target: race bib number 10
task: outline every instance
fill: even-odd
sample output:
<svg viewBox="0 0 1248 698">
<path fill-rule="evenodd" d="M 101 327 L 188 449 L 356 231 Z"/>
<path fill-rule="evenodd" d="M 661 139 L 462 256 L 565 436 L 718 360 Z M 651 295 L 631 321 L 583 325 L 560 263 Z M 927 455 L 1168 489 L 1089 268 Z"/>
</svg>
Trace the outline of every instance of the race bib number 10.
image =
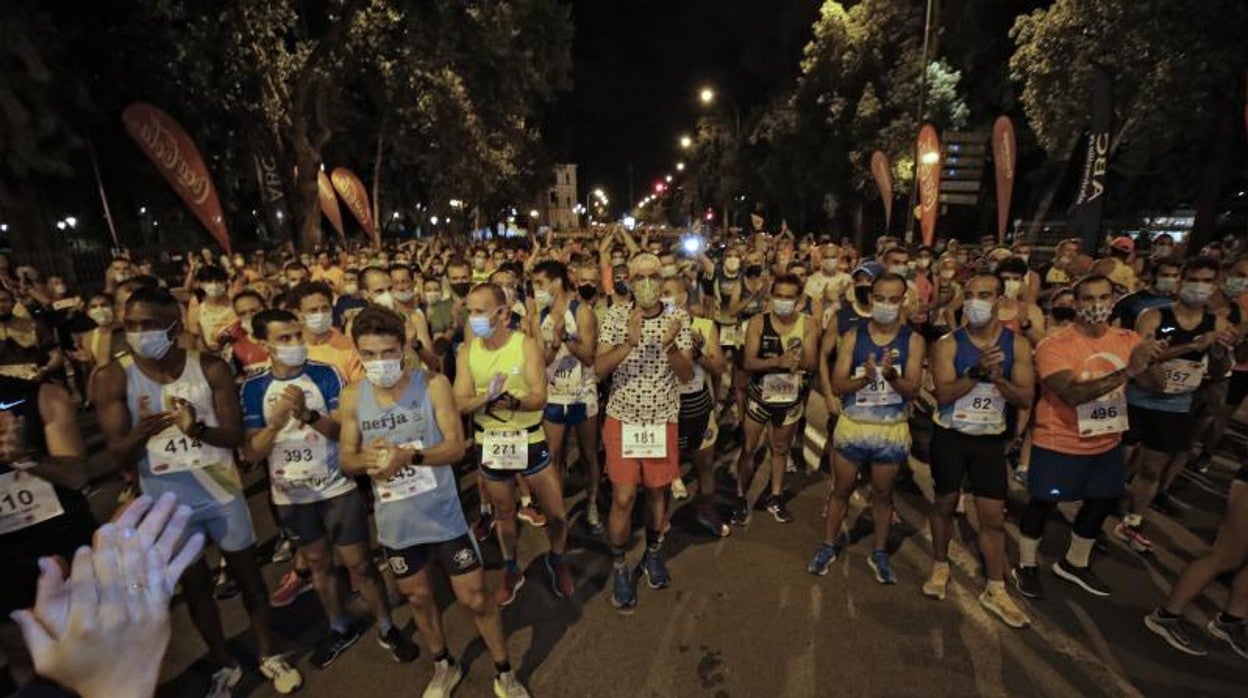
<svg viewBox="0 0 1248 698">
<path fill-rule="evenodd" d="M 16 472 L 0 474 L 0 535 L 23 529 L 62 515 L 64 511 L 52 485 L 46 481 L 34 475 Z"/>
<path fill-rule="evenodd" d="M 667 431 L 666 424 L 630 424 L 624 423 L 622 427 L 622 457 L 633 459 L 658 459 L 667 457 Z"/>
</svg>

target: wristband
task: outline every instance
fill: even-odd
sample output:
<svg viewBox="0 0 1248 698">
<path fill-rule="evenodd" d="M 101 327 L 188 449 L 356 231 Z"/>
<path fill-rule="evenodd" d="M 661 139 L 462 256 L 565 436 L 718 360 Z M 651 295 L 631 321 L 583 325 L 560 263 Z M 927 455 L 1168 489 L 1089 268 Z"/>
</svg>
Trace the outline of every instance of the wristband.
<svg viewBox="0 0 1248 698">
<path fill-rule="evenodd" d="M 409 465 L 417 466 L 424 464 L 424 455 L 422 451 L 417 450 L 413 449 L 412 454 L 409 460 Z"/>
<path fill-rule="evenodd" d="M 308 410 L 304 419 L 299 420 L 304 423 L 302 424 L 309 425 L 314 424 L 320 420 L 322 415 L 318 410 Z"/>
<path fill-rule="evenodd" d="M 190 436 L 194 439 L 203 441 L 203 436 L 208 427 L 201 419 L 193 425 Z"/>
</svg>

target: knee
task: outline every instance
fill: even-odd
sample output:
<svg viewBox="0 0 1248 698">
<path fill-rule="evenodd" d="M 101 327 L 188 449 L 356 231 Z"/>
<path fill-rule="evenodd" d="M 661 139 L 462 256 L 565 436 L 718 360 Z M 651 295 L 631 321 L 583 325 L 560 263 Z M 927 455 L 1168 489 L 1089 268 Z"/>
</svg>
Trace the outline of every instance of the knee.
<svg viewBox="0 0 1248 698">
<path fill-rule="evenodd" d="M 492 610 L 490 599 L 484 588 L 479 588 L 471 591 L 463 596 L 460 600 L 474 615 L 479 616 L 488 615 Z"/>
<path fill-rule="evenodd" d="M 377 574 L 376 567 L 371 564 L 366 558 L 365 560 L 346 566 L 349 575 L 353 582 L 359 582 L 372 580 L 376 579 Z"/>
<path fill-rule="evenodd" d="M 884 502 L 891 501 L 893 490 L 892 482 L 885 484 L 878 484 L 873 482 L 870 487 L 872 495 L 873 501 L 878 502 Z"/>
<path fill-rule="evenodd" d="M 433 606 L 434 602 L 432 591 L 426 588 L 419 588 L 417 589 L 409 589 L 404 591 L 404 595 L 411 606 L 417 610 L 424 610 Z"/>
<path fill-rule="evenodd" d="M 310 554 L 305 550 L 303 554 L 303 558 L 309 570 L 315 575 L 325 574 L 331 568 L 331 557 L 325 554 L 317 553 Z"/>
<path fill-rule="evenodd" d="M 514 497 L 506 497 L 501 499 L 494 499 L 493 504 L 497 521 L 505 525 L 514 521 L 517 511 L 517 509 Z"/>
</svg>

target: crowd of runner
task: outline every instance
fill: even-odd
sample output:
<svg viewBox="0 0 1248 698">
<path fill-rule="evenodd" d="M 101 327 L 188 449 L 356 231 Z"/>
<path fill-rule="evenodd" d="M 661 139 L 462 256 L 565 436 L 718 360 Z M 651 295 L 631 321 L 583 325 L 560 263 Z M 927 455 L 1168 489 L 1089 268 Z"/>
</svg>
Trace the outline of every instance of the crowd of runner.
<svg viewBox="0 0 1248 698">
<path fill-rule="evenodd" d="M 910 247 L 883 236 L 867 256 L 845 241 L 760 233 L 720 238 L 603 228 L 593 234 L 474 241 L 439 238 L 299 255 L 289 248 L 217 257 L 207 250 L 170 260 L 114 259 L 100 288 L 81 288 L 0 256 L 0 573 L 4 615 L 36 604 L 36 583 L 54 555 L 71 561 L 97 528 L 83 491 L 88 484 L 80 412 L 92 414 L 126 487 L 121 500 L 171 495 L 190 511 L 185 530 L 202 534 L 210 549 L 179 574 L 187 609 L 217 668 L 209 696 L 228 696 L 244 673 L 227 646 L 216 601 L 240 594 L 255 635 L 260 673 L 283 695 L 304 684 L 271 631 L 270 612 L 311 590 L 321 602 L 330 628 L 308 661 L 324 670 L 368 632 L 400 663 L 417 659 L 416 643 L 395 624 L 391 598 L 405 600 L 435 666 L 426 697 L 448 696 L 463 677 L 432 594 L 440 574 L 470 611 L 495 667 L 495 695 L 528 696 L 512 669 L 501 615 L 527 579 L 520 559 L 535 559 L 555 598 L 571 599 L 578 577 L 568 563 L 569 470 L 585 483 L 584 523 L 608 545 L 614 564 L 607 597 L 620 614 L 636 611 L 642 585 L 655 592 L 674 584 L 663 550 L 675 502 L 686 499 L 708 536 L 746 535 L 756 516 L 790 524 L 786 477 L 800 468 L 831 472 L 822 530 L 804 571 L 825 576 L 847 544 L 842 528 L 854 497 L 870 510 L 869 567 L 879 584 L 918 584 L 925 595 L 944 600 L 950 580 L 949 549 L 954 513 L 973 502 L 984 581 L 979 603 L 1011 628 L 1030 624 L 1016 596 L 1041 599 L 1048 584 L 1070 584 L 1101 598 L 1114 592 L 1094 571 L 1095 554 L 1114 539 L 1141 555 L 1152 551 L 1149 517 L 1186 508 L 1171 490 L 1183 469 L 1207 470 L 1232 416 L 1248 392 L 1248 255 L 1233 243 L 1185 250 L 1168 236 L 1114 239 L 1101 251 L 1063 240 L 1043 264 L 1028 241 Z M 1192 561 L 1142 623 L 1179 651 L 1204 655 L 1215 640 L 1248 659 L 1248 469 L 1241 462 L 1230 486 L 1225 521 L 1208 553 Z M 912 451 L 930 454 L 932 566 L 926 580 L 898 580 L 887 550 L 895 484 L 913 466 Z M 272 516 L 281 534 L 271 562 L 290 566 L 274 590 L 266 587 L 241 472 L 266 467 Z M 1184 610 L 1217 576 L 1234 575 L 1229 601 L 1203 632 L 1184 618 Z M 1061 502 L 1079 502 L 1066 551 L 1042 565 L 1039 546 L 1049 516 Z M 0 640 L 19 685 L 35 674 L 17 625 L 3 624 Z M 1011 476 L 1026 488 L 1016 560 L 1007 553 L 1005 520 Z M 480 547 L 489 544 L 502 553 L 502 576 L 487 584 Z M 520 552 L 520 522 L 545 532 L 545 550 Z M 806 432 L 826 433 L 826 452 L 805 458 Z M 635 552 L 632 512 L 639 498 L 645 514 L 641 550 Z M 810 400 L 823 400 L 829 422 L 806 425 Z M 346 611 L 352 592 L 370 609 L 370 623 Z M 725 474 L 715 467 L 739 443 L 741 452 Z"/>
</svg>

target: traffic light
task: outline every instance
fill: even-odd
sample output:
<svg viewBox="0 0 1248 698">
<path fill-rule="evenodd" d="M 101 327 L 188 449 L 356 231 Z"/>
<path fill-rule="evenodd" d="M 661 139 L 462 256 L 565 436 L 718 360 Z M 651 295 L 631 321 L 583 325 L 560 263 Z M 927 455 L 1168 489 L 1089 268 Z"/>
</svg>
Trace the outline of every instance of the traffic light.
<svg viewBox="0 0 1248 698">
<path fill-rule="evenodd" d="M 980 131 L 968 132 L 951 131 L 943 134 L 940 191 L 939 202 L 943 204 L 973 206 L 978 204 L 987 160 L 989 133 Z"/>
</svg>

